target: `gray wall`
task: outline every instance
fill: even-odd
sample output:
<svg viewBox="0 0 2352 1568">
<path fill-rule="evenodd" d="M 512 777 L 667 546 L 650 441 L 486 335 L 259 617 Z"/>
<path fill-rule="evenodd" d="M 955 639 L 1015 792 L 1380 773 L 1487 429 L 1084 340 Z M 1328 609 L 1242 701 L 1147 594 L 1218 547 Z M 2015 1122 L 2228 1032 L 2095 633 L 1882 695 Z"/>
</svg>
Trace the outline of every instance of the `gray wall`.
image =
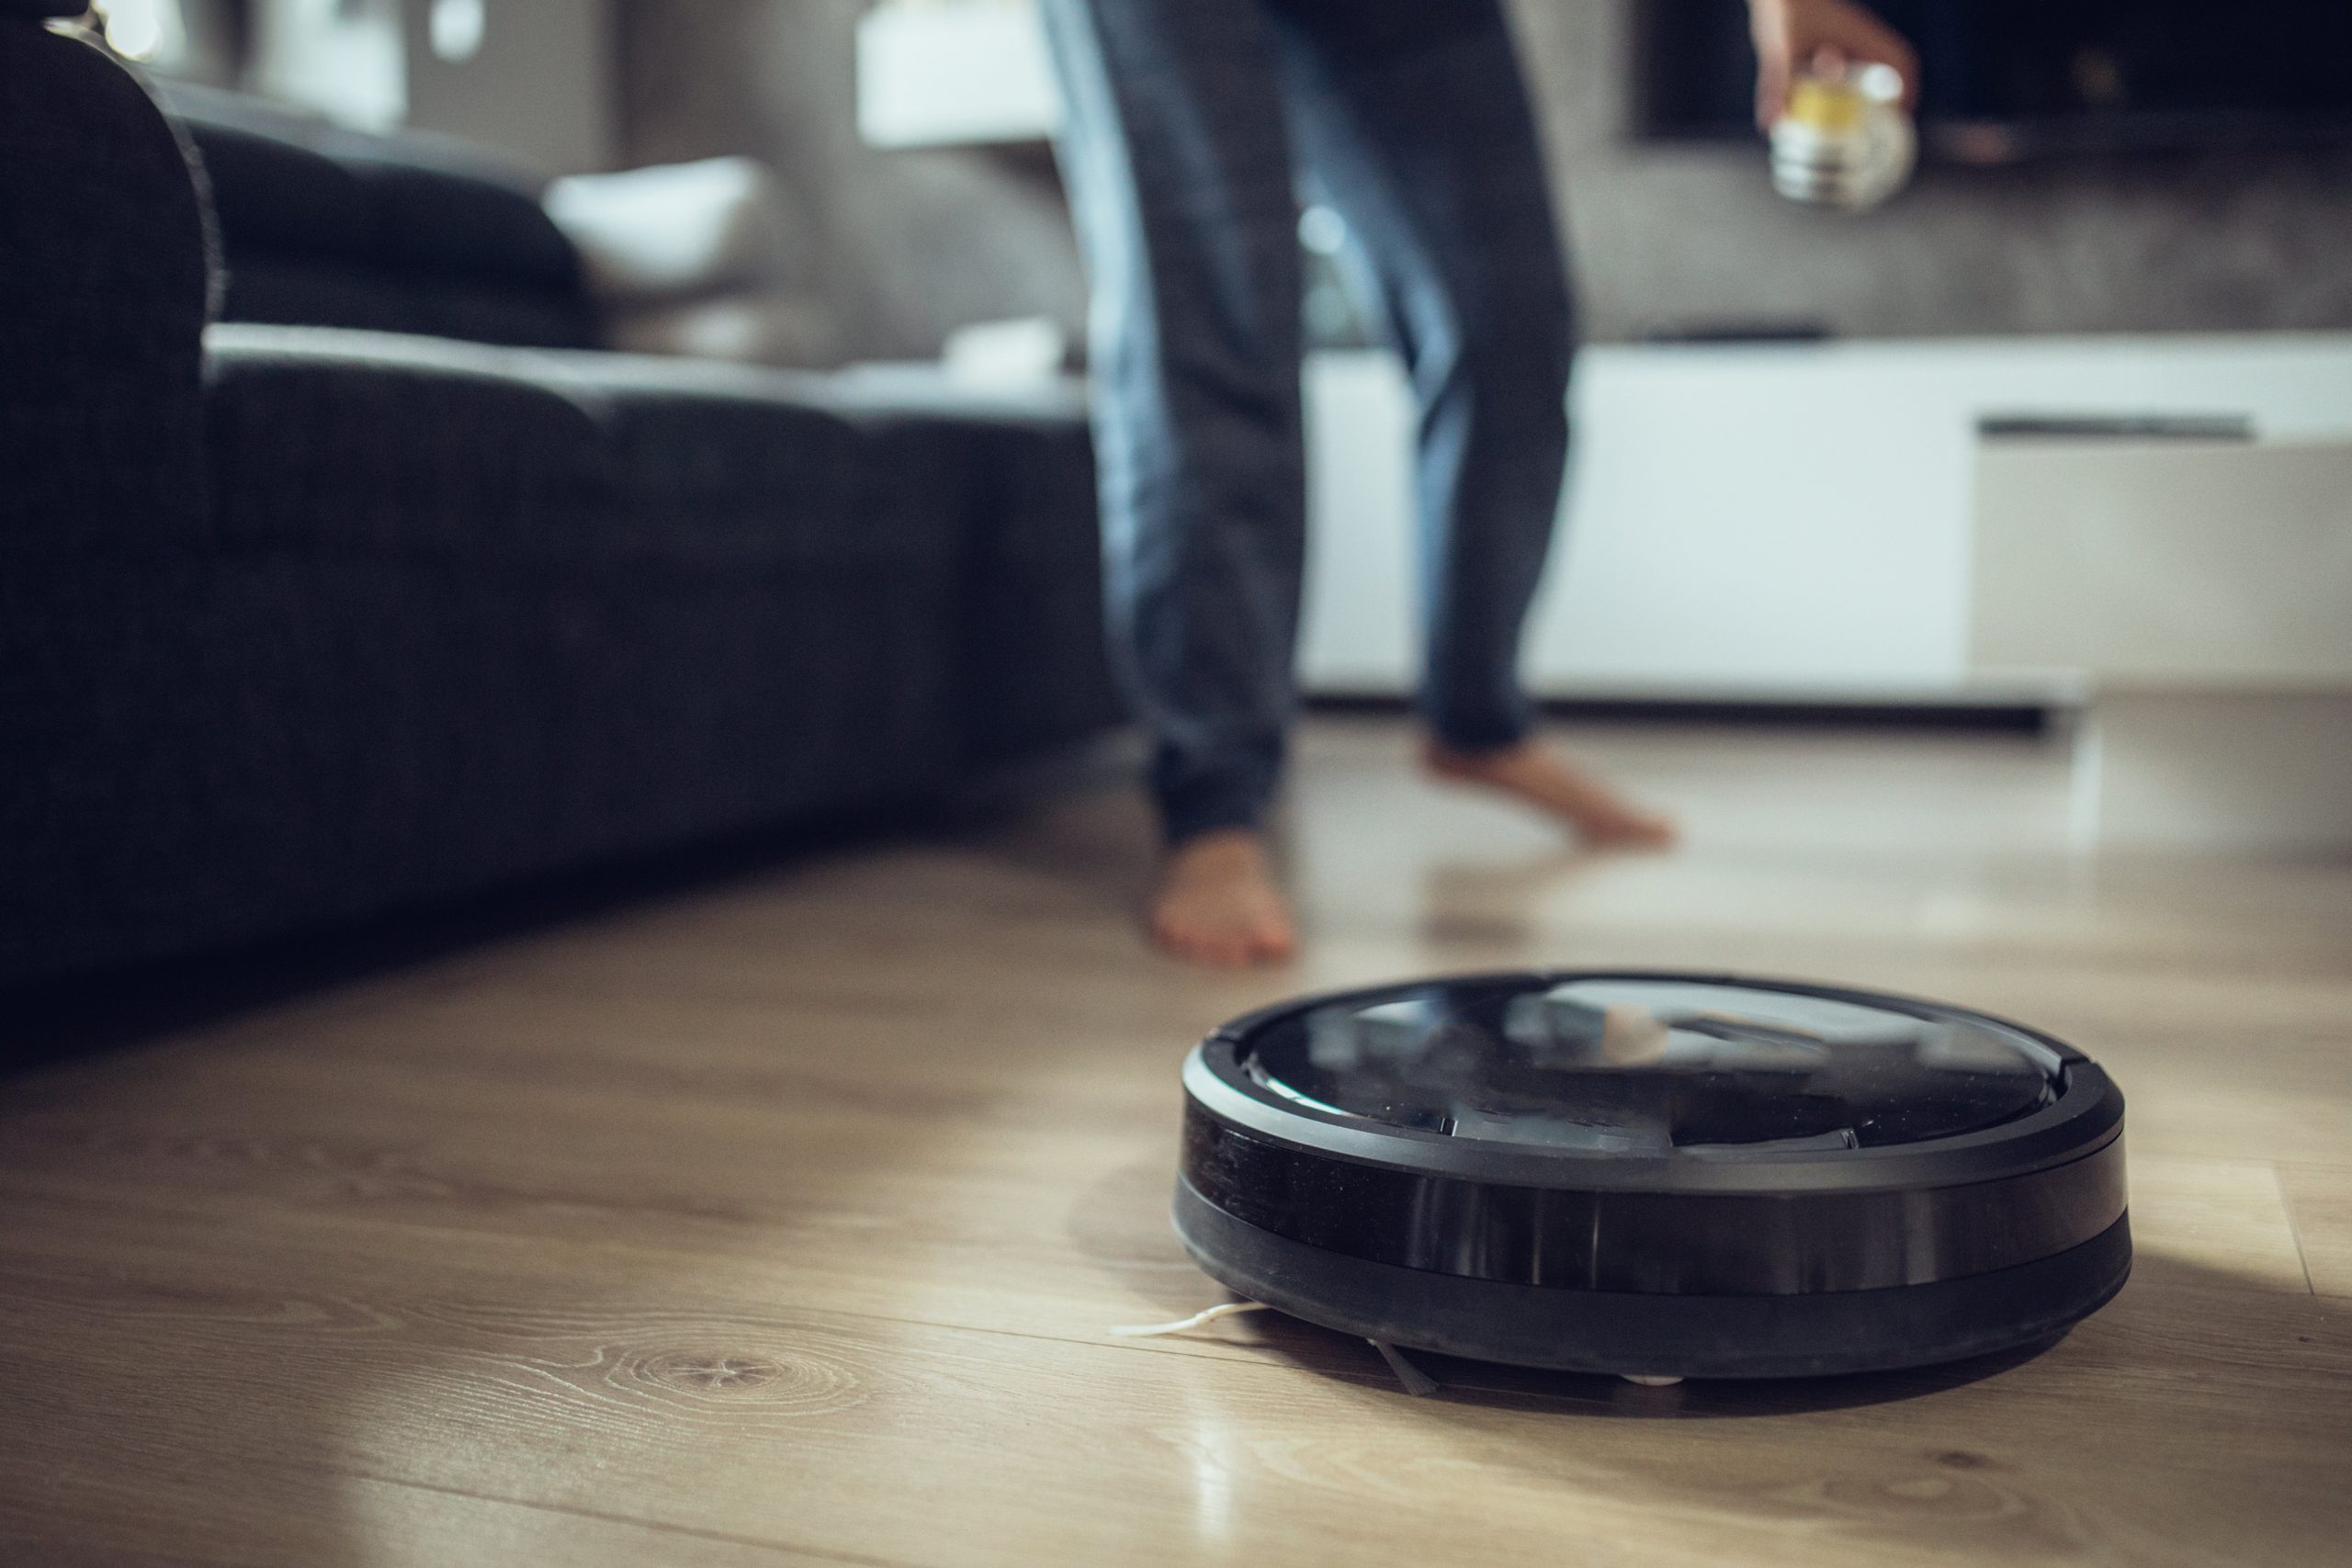
<svg viewBox="0 0 2352 1568">
<path fill-rule="evenodd" d="M 1657 328 L 1725 321 L 1819 322 L 1851 335 L 2352 327 L 2352 151 L 2072 161 L 2011 170 L 1929 170 L 1895 205 L 1863 220 L 1832 218 L 1792 208 L 1769 191 L 1759 149 L 1663 148 L 1626 142 L 1626 30 L 1634 0 L 1512 0 L 1562 186 L 1589 336 L 1618 340 Z M 984 153 L 871 152 L 855 139 L 853 28 L 862 0 L 625 0 L 618 11 L 621 160 L 640 163 L 747 150 L 774 161 L 809 207 L 852 355 L 927 355 L 960 321 L 1039 312 L 1078 320 L 1079 276 L 1049 185 Z"/>
<path fill-rule="evenodd" d="M 618 123 L 624 161 L 638 164 L 745 152 L 767 160 L 791 186 L 816 233 L 820 283 L 832 303 L 847 357 L 931 357 L 952 328 L 977 321 L 1049 313 L 1075 328 L 1080 315 L 1081 276 L 1057 186 L 1041 154 L 1023 161 L 968 151 L 876 151 L 862 144 L 855 130 L 854 28 L 864 0 L 624 0 L 616 6 L 622 69 Z"/>
<path fill-rule="evenodd" d="M 309 28 L 345 27 L 376 19 L 400 32 L 401 49 L 390 51 L 405 90 L 404 125 L 482 141 L 546 174 L 609 169 L 615 158 L 614 0 L 487 0 L 480 52 L 464 62 L 437 59 L 427 36 L 431 0 L 371 0 L 371 6 L 324 13 L 293 0 L 180 0 L 188 44 L 185 56 L 167 64 L 173 75 L 218 86 L 271 93 L 266 60 L 269 31 L 291 13 Z M 317 106 L 316 88 L 291 96 Z"/>
<path fill-rule="evenodd" d="M 488 0 L 480 53 L 461 62 L 436 59 L 426 36 L 429 0 L 402 0 L 410 126 L 489 141 L 551 175 L 610 168 L 615 154 L 612 10 L 628 3 L 616 0 Z"/>
<path fill-rule="evenodd" d="M 1851 335 L 2352 327 L 2352 151 L 2121 157 L 1994 170 L 1930 168 L 1892 206 L 1860 220 L 1794 209 L 1769 191 L 1759 149 L 1673 148 L 1626 142 L 1628 19 L 1637 0 L 1514 0 L 1529 72 L 1544 103 L 1591 336 L 1612 339 L 1707 318 L 1816 320 Z"/>
</svg>

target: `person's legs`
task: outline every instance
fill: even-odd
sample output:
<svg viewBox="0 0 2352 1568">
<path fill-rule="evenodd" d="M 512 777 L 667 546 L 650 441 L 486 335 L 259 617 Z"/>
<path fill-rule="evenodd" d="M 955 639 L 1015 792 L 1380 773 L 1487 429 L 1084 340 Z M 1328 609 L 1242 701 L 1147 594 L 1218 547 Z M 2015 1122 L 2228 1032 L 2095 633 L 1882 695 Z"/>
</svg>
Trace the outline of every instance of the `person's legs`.
<svg viewBox="0 0 2352 1568">
<path fill-rule="evenodd" d="M 1048 0 L 1045 9 L 1067 107 L 1061 157 L 1091 282 L 1092 369 L 1113 645 L 1154 746 L 1150 774 L 1170 852 L 1152 916 L 1160 941 L 1191 957 L 1236 964 L 1287 955 L 1293 942 L 1290 912 L 1272 885 L 1256 829 L 1283 763 L 1304 547 L 1304 466 L 1299 404 L 1300 283 L 1293 171 L 1269 25 L 1261 0 Z"/>
<path fill-rule="evenodd" d="M 1555 525 L 1568 441 L 1565 395 L 1575 326 L 1539 136 L 1506 21 L 1497 0 L 1430 6 L 1420 0 L 1271 0 L 1283 25 L 1287 90 L 1307 175 L 1348 221 L 1359 261 L 1409 369 L 1420 413 L 1418 461 L 1427 664 L 1420 702 L 1433 772 L 1503 788 L 1547 810 L 1595 841 L 1662 841 L 1669 830 L 1529 739 L 1532 715 L 1518 673 L 1521 637 Z"/>
</svg>

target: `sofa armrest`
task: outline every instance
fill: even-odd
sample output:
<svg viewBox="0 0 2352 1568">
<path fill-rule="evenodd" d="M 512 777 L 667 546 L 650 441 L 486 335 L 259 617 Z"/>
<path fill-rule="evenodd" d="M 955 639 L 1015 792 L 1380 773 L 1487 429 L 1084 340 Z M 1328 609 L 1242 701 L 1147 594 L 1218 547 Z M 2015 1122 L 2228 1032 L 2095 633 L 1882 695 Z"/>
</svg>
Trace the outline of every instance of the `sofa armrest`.
<svg viewBox="0 0 2352 1568">
<path fill-rule="evenodd" d="M 185 145 L 139 82 L 95 46 L 44 25 L 37 0 L 0 0 L 0 552 L 62 550 L 194 538 L 202 520 L 200 360 L 213 270 L 205 205 Z"/>
</svg>

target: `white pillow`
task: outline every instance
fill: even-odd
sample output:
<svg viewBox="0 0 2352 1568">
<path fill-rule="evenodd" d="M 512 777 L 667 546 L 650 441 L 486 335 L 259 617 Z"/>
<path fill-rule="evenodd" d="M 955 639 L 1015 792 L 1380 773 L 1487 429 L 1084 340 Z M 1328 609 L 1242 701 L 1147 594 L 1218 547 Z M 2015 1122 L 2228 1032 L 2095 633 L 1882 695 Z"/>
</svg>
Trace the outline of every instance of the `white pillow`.
<svg viewBox="0 0 2352 1568">
<path fill-rule="evenodd" d="M 743 157 L 720 157 L 686 164 L 651 166 L 620 173 L 568 176 L 550 183 L 544 198 L 547 211 L 582 254 L 591 292 L 614 302 L 678 299 L 797 282 L 809 260 L 792 197 L 763 164 Z"/>
</svg>

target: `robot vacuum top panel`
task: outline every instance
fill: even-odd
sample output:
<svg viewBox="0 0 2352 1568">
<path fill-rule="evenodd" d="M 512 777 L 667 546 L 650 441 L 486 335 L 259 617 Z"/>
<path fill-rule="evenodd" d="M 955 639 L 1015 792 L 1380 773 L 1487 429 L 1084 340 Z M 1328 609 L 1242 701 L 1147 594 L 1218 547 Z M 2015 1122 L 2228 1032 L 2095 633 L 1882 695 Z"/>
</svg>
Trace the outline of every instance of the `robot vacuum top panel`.
<svg viewBox="0 0 2352 1568">
<path fill-rule="evenodd" d="M 2013 1024 L 1936 1003 L 1784 982 L 1651 973 L 1464 976 L 1311 999 L 1246 1017 L 1210 1038 L 1187 1077 L 1196 1103 L 1226 1121 L 1327 1155 L 1521 1185 L 1756 1191 L 1986 1179 L 2077 1156 L 2116 1131 L 2121 1104 L 2096 1066 L 2072 1048 Z"/>
</svg>

